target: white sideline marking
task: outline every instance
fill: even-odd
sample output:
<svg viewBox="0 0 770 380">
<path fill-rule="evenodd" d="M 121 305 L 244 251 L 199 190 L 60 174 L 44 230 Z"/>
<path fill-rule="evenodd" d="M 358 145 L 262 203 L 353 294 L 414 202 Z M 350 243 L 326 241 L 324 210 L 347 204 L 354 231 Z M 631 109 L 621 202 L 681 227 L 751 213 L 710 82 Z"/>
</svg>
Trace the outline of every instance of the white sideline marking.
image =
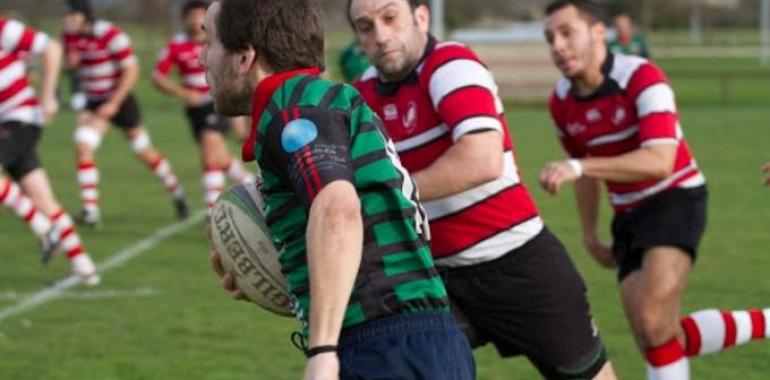
<svg viewBox="0 0 770 380">
<path fill-rule="evenodd" d="M 199 211 L 186 220 L 169 225 L 158 230 L 151 235 L 112 255 L 108 260 L 97 266 L 97 270 L 101 275 L 121 266 L 156 246 L 160 242 L 185 230 L 198 223 L 205 218 L 206 211 Z M 70 276 L 49 287 L 41 290 L 27 296 L 14 305 L 0 310 L 0 322 L 12 316 L 19 315 L 36 308 L 50 301 L 61 297 L 64 291 L 81 283 L 81 278 L 74 276 Z"/>
<path fill-rule="evenodd" d="M 155 296 L 160 293 L 153 288 L 140 288 L 132 290 L 110 290 L 106 289 L 102 290 L 92 290 L 76 291 L 66 290 L 61 293 L 59 297 L 61 299 L 92 300 L 117 299 L 120 298 L 143 298 Z M 0 301 L 15 301 L 29 297 L 32 293 L 26 292 L 8 291 L 0 292 Z"/>
</svg>

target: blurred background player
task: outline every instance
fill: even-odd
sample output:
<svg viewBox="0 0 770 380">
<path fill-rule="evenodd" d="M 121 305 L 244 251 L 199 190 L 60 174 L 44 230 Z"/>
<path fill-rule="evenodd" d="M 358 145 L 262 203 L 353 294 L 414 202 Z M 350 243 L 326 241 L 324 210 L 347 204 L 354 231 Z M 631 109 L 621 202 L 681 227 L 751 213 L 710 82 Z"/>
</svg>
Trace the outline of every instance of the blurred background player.
<svg viewBox="0 0 770 380">
<path fill-rule="evenodd" d="M 203 174 L 202 183 L 207 209 L 211 209 L 226 185 L 226 174 L 236 181 L 242 183 L 254 182 L 255 177 L 245 170 L 238 159 L 234 158 L 229 151 L 225 139 L 225 134 L 229 128 L 228 120 L 216 114 L 203 69 L 198 62 L 199 56 L 205 42 L 205 34 L 202 27 L 208 2 L 193 0 L 185 3 L 182 8 L 182 16 L 186 31 L 174 37 L 160 54 L 153 77 L 153 82 L 158 89 L 183 101 L 185 105 L 185 112 L 201 152 Z M 169 78 L 169 74 L 174 65 L 179 69 L 182 85 L 177 84 Z"/>
<path fill-rule="evenodd" d="M 351 83 L 360 77 L 370 65 L 370 62 L 359 45 L 357 41 L 353 41 L 342 50 L 339 57 L 339 66 L 341 74 L 346 82 Z"/>
<path fill-rule="evenodd" d="M 18 21 L 0 18 L 0 161 L 4 170 L 18 184 L 0 177 L 0 203 L 22 216 L 44 243 L 43 262 L 49 259 L 54 245 L 66 253 L 71 262 L 73 274 L 80 276 L 88 285 L 96 285 L 99 281 L 95 266 L 82 244 L 71 219 L 62 208 L 54 196 L 48 177 L 42 168 L 36 152 L 36 146 L 42 131 L 43 124 L 51 119 L 58 109 L 58 105 L 55 94 L 62 58 L 61 46 L 46 35 L 27 27 Z M 39 102 L 26 76 L 28 54 L 42 56 L 41 97 Z"/>
<path fill-rule="evenodd" d="M 139 106 L 132 93 L 139 75 L 139 65 L 128 36 L 112 23 L 95 19 L 89 0 L 68 0 L 66 4 L 65 27 L 63 35 L 68 70 L 77 69 L 81 88 L 87 95 L 86 107 L 78 116 L 75 140 L 78 165 L 77 178 L 80 185 L 83 209 L 77 220 L 89 226 L 97 226 L 101 221 L 101 213 L 99 205 L 99 174 L 94 157 L 111 123 L 120 128 L 139 159 L 147 165 L 162 182 L 172 199 L 179 218 L 186 218 L 189 212 L 184 191 L 166 158 L 152 146 L 149 134 L 142 124 Z"/>
<path fill-rule="evenodd" d="M 764 164 L 762 169 L 763 171 L 767 176 L 764 182 L 764 183 L 766 186 L 770 186 L 770 162 Z"/>
<path fill-rule="evenodd" d="M 628 13 L 623 12 L 614 16 L 613 21 L 613 25 L 616 32 L 615 37 L 608 42 L 609 50 L 613 53 L 620 53 L 628 55 L 633 55 L 645 58 L 650 58 L 649 48 L 646 40 L 641 33 L 636 30 L 632 18 Z"/>
<path fill-rule="evenodd" d="M 475 348 L 492 342 L 502 357 L 526 356 L 547 379 L 615 379 L 614 373 L 592 318 L 584 282 L 561 243 L 546 227 L 528 190 L 521 179 L 512 140 L 494 79 L 475 53 L 465 46 L 454 42 L 439 42 L 427 32 L 431 14 L 426 6 L 415 0 L 351 0 L 348 12 L 359 43 L 374 64 L 355 85 L 368 105 L 380 116 L 400 158 L 417 183 L 430 223 L 432 253 L 445 281 L 454 312 Z"/>
<path fill-rule="evenodd" d="M 590 0 L 562 0 L 551 3 L 546 10 L 545 32 L 553 62 L 564 76 L 559 81 L 550 101 L 551 113 L 561 143 L 571 159 L 549 163 L 541 174 L 541 186 L 553 195 L 565 184 L 573 182 L 584 241 L 588 250 L 602 266 L 617 269 L 623 305 L 637 344 L 647 361 L 648 380 L 684 380 L 690 378 L 687 357 L 713 353 L 757 339 L 765 339 L 770 329 L 770 309 L 727 312 L 704 310 L 680 319 L 681 301 L 706 223 L 707 192 L 704 178 L 683 135 L 672 90 L 661 70 L 646 59 L 608 52 L 605 42 L 605 28 L 600 7 Z M 612 225 L 612 248 L 599 241 L 597 227 L 600 189 L 598 181 L 605 181 L 615 213 Z"/>
</svg>

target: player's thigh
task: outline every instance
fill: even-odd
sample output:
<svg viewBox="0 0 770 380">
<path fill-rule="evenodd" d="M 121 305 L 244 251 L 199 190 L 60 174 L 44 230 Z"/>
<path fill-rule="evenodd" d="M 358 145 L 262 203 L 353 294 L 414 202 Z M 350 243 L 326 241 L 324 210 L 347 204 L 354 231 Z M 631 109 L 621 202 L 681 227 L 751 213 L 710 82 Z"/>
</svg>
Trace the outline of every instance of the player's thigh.
<svg viewBox="0 0 770 380">
<path fill-rule="evenodd" d="M 45 171 L 41 168 L 37 168 L 24 176 L 19 182 L 19 184 L 24 194 L 28 196 L 36 207 L 45 214 L 50 216 L 59 210 L 60 206 L 55 197 L 51 184 Z"/>
<path fill-rule="evenodd" d="M 108 131 L 109 125 L 109 121 L 102 118 L 98 116 L 94 113 L 89 111 L 83 111 L 78 114 L 77 118 L 78 128 L 86 128 L 91 129 L 95 131 L 101 135 L 104 135 Z"/>
<path fill-rule="evenodd" d="M 200 132 L 200 147 L 204 162 L 208 165 L 223 167 L 227 166 L 231 158 L 223 133 L 216 130 L 207 129 Z"/>
</svg>

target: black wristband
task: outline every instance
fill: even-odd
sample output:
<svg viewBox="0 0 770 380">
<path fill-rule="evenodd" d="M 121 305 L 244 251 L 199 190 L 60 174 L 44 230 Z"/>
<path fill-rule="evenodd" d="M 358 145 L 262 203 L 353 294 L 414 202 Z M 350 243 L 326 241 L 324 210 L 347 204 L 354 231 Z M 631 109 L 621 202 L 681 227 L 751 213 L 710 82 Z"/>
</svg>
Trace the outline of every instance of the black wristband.
<svg viewBox="0 0 770 380">
<path fill-rule="evenodd" d="M 321 346 L 318 346 L 308 349 L 306 353 L 307 358 L 310 358 L 319 354 L 325 353 L 334 352 L 336 353 L 338 348 L 336 345 L 325 345 Z"/>
</svg>

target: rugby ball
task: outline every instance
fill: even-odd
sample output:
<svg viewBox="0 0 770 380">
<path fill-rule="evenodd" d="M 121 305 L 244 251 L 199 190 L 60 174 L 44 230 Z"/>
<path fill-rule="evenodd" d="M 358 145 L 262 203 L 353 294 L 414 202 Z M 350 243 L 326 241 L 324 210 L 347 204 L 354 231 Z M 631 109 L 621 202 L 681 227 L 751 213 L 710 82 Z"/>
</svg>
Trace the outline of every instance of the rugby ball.
<svg viewBox="0 0 770 380">
<path fill-rule="evenodd" d="M 220 195 L 212 210 L 210 220 L 210 231 L 213 248 L 219 252 L 224 269 L 234 274 L 236 283 L 249 299 L 261 307 L 278 315 L 291 316 L 291 297 L 287 290 L 287 283 L 281 269 L 276 248 L 272 242 L 271 235 L 263 213 L 263 201 L 255 183 L 233 186 Z"/>
</svg>

